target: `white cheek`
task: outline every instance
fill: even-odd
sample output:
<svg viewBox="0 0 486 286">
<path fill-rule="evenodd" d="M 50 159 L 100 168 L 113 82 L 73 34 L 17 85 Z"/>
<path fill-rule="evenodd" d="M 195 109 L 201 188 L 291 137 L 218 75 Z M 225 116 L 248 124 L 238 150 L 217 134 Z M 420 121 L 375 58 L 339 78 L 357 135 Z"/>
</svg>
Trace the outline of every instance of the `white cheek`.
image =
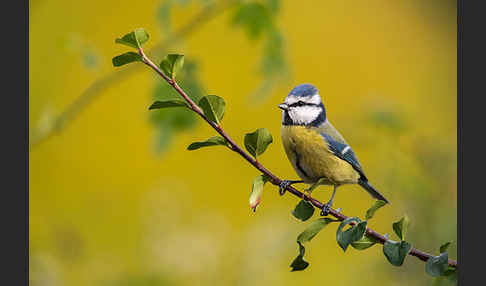
<svg viewBox="0 0 486 286">
<path fill-rule="evenodd" d="M 316 119 L 319 115 L 321 111 L 321 108 L 313 106 L 303 106 L 299 107 L 296 107 L 289 110 L 289 115 L 295 124 L 306 124 L 310 123 Z"/>
<path fill-rule="evenodd" d="M 310 103 L 315 104 L 319 104 L 321 103 L 321 99 L 319 94 L 315 94 L 310 98 L 311 99 L 307 101 Z"/>
</svg>

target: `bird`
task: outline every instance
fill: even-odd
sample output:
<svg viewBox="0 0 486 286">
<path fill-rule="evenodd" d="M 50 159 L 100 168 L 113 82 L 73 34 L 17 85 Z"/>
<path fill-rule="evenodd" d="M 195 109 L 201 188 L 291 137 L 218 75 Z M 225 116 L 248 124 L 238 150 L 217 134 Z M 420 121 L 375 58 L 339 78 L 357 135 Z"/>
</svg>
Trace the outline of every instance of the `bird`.
<svg viewBox="0 0 486 286">
<path fill-rule="evenodd" d="M 321 215 L 325 216 L 329 214 L 338 187 L 347 184 L 358 184 L 374 198 L 389 203 L 387 199 L 370 184 L 355 153 L 339 132 L 328 120 L 325 108 L 317 88 L 311 84 L 305 83 L 295 86 L 286 97 L 284 102 L 278 105 L 282 112 L 281 137 L 285 152 L 294 169 L 301 180 L 282 180 L 279 186 L 279 193 L 283 196 L 287 187 L 293 184 L 300 183 L 311 184 L 310 188 L 306 189 L 310 196 L 313 189 L 320 185 L 329 185 L 334 186 L 333 192 L 329 202 L 324 205 Z"/>
</svg>

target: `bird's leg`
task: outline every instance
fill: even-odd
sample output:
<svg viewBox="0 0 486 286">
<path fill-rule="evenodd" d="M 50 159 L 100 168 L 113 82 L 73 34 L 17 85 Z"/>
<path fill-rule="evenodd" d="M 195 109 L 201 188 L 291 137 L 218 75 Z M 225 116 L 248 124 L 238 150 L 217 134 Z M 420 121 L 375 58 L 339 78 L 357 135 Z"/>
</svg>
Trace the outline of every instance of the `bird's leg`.
<svg viewBox="0 0 486 286">
<path fill-rule="evenodd" d="M 334 185 L 334 189 L 331 198 L 328 203 L 324 204 L 324 205 L 321 212 L 321 216 L 326 216 L 328 215 L 333 203 L 333 200 L 336 193 L 337 187 L 337 185 Z"/>
<path fill-rule="evenodd" d="M 301 180 L 282 180 L 280 184 L 279 185 L 279 194 L 282 196 L 285 192 L 287 187 L 291 186 L 293 184 L 298 183 L 302 183 L 305 181 Z"/>
<path fill-rule="evenodd" d="M 321 178 L 313 184 L 308 188 L 304 190 L 304 195 L 308 195 L 306 196 L 311 197 L 311 194 L 314 189 L 322 183 L 325 179 L 326 178 Z"/>
</svg>

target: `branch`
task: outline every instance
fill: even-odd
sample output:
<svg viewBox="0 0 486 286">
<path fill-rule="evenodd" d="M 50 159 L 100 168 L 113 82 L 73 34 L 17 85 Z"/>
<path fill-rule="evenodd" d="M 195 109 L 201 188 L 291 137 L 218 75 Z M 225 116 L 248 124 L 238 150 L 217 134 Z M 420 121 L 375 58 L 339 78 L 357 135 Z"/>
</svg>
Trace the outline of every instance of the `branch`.
<svg viewBox="0 0 486 286">
<path fill-rule="evenodd" d="M 270 182 L 274 185 L 279 186 L 282 180 L 272 173 L 235 143 L 219 124 L 215 123 L 208 118 L 201 109 L 179 86 L 175 80 L 170 78 L 163 73 L 145 54 L 142 48 L 137 49 L 143 62 L 150 67 L 157 73 L 183 97 L 185 101 L 189 104 L 189 108 L 200 116 L 228 142 L 228 148 L 242 156 L 247 161 L 257 169 L 268 177 Z M 287 186 L 286 190 L 297 197 L 311 202 L 313 206 L 319 209 L 323 208 L 324 204 L 317 200 L 305 194 L 290 186 Z M 416 257 L 422 261 L 426 261 L 430 258 L 435 256 L 412 247 L 409 254 Z M 366 232 L 367 235 L 377 240 L 380 244 L 384 244 L 387 241 L 386 237 L 367 227 Z M 344 220 L 348 217 L 331 208 L 328 213 L 340 221 Z M 457 261 L 450 259 L 448 261 L 449 266 L 457 268 Z"/>
<path fill-rule="evenodd" d="M 82 92 L 81 95 L 65 108 L 54 120 L 52 124 L 45 130 L 40 128 L 34 129 L 30 138 L 29 150 L 50 139 L 53 135 L 61 133 L 71 121 L 72 121 L 96 99 L 101 96 L 101 92 L 105 90 L 113 84 L 132 75 L 142 67 L 138 65 L 131 65 L 120 71 L 116 71 L 98 79 Z M 232 7 L 241 1 L 234 1 L 221 1 L 217 4 L 212 4 L 205 7 L 198 13 L 185 25 L 178 30 L 164 42 L 158 44 L 148 53 L 152 55 L 162 53 L 170 45 L 166 43 L 174 44 L 198 30 L 211 19 Z"/>
</svg>

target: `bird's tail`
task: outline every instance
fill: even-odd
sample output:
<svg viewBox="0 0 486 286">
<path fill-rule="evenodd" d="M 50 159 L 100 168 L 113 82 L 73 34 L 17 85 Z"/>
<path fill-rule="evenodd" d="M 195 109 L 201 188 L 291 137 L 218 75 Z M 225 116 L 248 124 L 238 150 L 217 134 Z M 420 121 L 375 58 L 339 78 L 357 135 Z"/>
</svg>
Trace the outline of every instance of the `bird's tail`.
<svg viewBox="0 0 486 286">
<path fill-rule="evenodd" d="M 358 181 L 359 185 L 363 187 L 372 197 L 383 201 L 387 203 L 389 203 L 389 201 L 379 192 L 366 180 L 363 180 L 361 177 Z"/>
</svg>

